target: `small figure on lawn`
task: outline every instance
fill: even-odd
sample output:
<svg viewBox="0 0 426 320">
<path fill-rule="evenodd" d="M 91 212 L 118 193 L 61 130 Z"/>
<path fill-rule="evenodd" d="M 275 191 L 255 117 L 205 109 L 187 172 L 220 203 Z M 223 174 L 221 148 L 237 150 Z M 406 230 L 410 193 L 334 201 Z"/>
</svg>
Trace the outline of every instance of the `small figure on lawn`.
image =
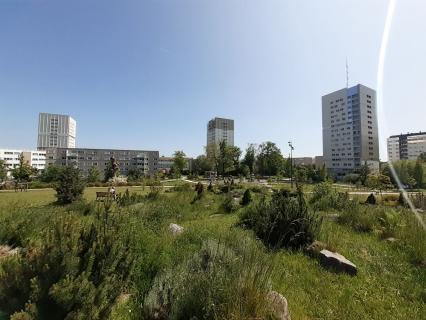
<svg viewBox="0 0 426 320">
<path fill-rule="evenodd" d="M 202 183 L 200 182 L 199 181 L 195 187 L 195 191 L 197 192 L 197 199 L 201 199 L 204 189 L 204 187 Z"/>
<path fill-rule="evenodd" d="M 110 187 L 109 191 L 111 195 L 111 196 L 115 201 L 116 199 L 116 191 L 114 186 L 113 186 L 111 187 Z"/>
</svg>

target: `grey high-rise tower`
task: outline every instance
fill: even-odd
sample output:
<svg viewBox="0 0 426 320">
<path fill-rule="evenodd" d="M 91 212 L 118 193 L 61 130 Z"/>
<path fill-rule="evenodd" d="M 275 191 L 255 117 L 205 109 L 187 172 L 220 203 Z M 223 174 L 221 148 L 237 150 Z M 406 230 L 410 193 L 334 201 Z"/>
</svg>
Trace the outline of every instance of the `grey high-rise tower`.
<svg viewBox="0 0 426 320">
<path fill-rule="evenodd" d="M 377 169 L 379 164 L 379 151 L 378 124 L 376 102 L 376 91 L 363 85 L 359 84 L 353 87 L 342 89 L 326 95 L 322 97 L 322 116 L 323 138 L 323 152 L 325 164 L 331 173 L 336 176 L 342 176 L 346 174 L 357 170 L 365 163 L 369 165 L 372 169 Z"/>
<path fill-rule="evenodd" d="M 225 141 L 228 146 L 234 146 L 234 120 L 230 119 L 218 118 L 216 117 L 208 122 L 207 131 L 207 147 L 214 144 L 218 144 L 222 141 Z"/>
<path fill-rule="evenodd" d="M 76 121 L 71 117 L 67 115 L 54 114 L 44 113 L 40 113 L 39 116 L 38 132 L 38 136 L 37 149 L 42 150 L 48 148 L 75 148 L 76 144 L 75 140 L 76 138 Z"/>
</svg>

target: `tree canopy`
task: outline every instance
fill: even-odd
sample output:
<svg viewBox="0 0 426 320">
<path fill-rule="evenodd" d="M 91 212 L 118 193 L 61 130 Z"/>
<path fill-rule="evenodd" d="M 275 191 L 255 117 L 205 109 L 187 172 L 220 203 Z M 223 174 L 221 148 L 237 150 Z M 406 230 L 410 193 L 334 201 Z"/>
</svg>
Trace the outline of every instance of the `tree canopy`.
<svg viewBox="0 0 426 320">
<path fill-rule="evenodd" d="M 276 175 L 280 173 L 283 169 L 284 159 L 279 148 L 277 147 L 275 143 L 269 141 L 264 143 L 259 146 L 258 150 L 258 154 L 256 164 L 259 173 L 263 175 L 270 176 Z"/>
<path fill-rule="evenodd" d="M 29 162 L 25 161 L 23 153 L 22 152 L 19 158 L 19 165 L 15 168 L 12 171 L 12 175 L 16 180 L 21 181 L 29 181 L 31 176 L 32 175 L 36 173 L 36 169 L 32 168 L 28 163 Z"/>
</svg>

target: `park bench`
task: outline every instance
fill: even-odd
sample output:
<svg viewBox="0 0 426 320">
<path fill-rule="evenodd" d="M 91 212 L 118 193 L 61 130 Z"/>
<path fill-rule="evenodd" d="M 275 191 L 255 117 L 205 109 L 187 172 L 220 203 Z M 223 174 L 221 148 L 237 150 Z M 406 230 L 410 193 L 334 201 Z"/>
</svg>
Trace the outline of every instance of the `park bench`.
<svg viewBox="0 0 426 320">
<path fill-rule="evenodd" d="M 114 201 L 117 198 L 110 192 L 96 192 L 96 201 L 104 201 L 109 199 Z"/>
<path fill-rule="evenodd" d="M 28 191 L 28 183 L 15 183 L 15 192 L 22 191 L 20 192 L 24 192 Z"/>
</svg>

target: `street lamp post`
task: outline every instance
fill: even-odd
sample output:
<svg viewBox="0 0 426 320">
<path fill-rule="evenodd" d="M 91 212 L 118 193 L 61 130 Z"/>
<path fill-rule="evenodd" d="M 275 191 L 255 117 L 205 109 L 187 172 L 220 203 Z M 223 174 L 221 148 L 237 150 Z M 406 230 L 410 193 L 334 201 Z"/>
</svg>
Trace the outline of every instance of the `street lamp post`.
<svg viewBox="0 0 426 320">
<path fill-rule="evenodd" d="M 292 152 L 294 149 L 293 145 L 291 141 L 288 142 L 288 143 L 290 147 L 290 173 L 291 185 L 291 189 L 293 189 L 293 163 Z"/>
</svg>

